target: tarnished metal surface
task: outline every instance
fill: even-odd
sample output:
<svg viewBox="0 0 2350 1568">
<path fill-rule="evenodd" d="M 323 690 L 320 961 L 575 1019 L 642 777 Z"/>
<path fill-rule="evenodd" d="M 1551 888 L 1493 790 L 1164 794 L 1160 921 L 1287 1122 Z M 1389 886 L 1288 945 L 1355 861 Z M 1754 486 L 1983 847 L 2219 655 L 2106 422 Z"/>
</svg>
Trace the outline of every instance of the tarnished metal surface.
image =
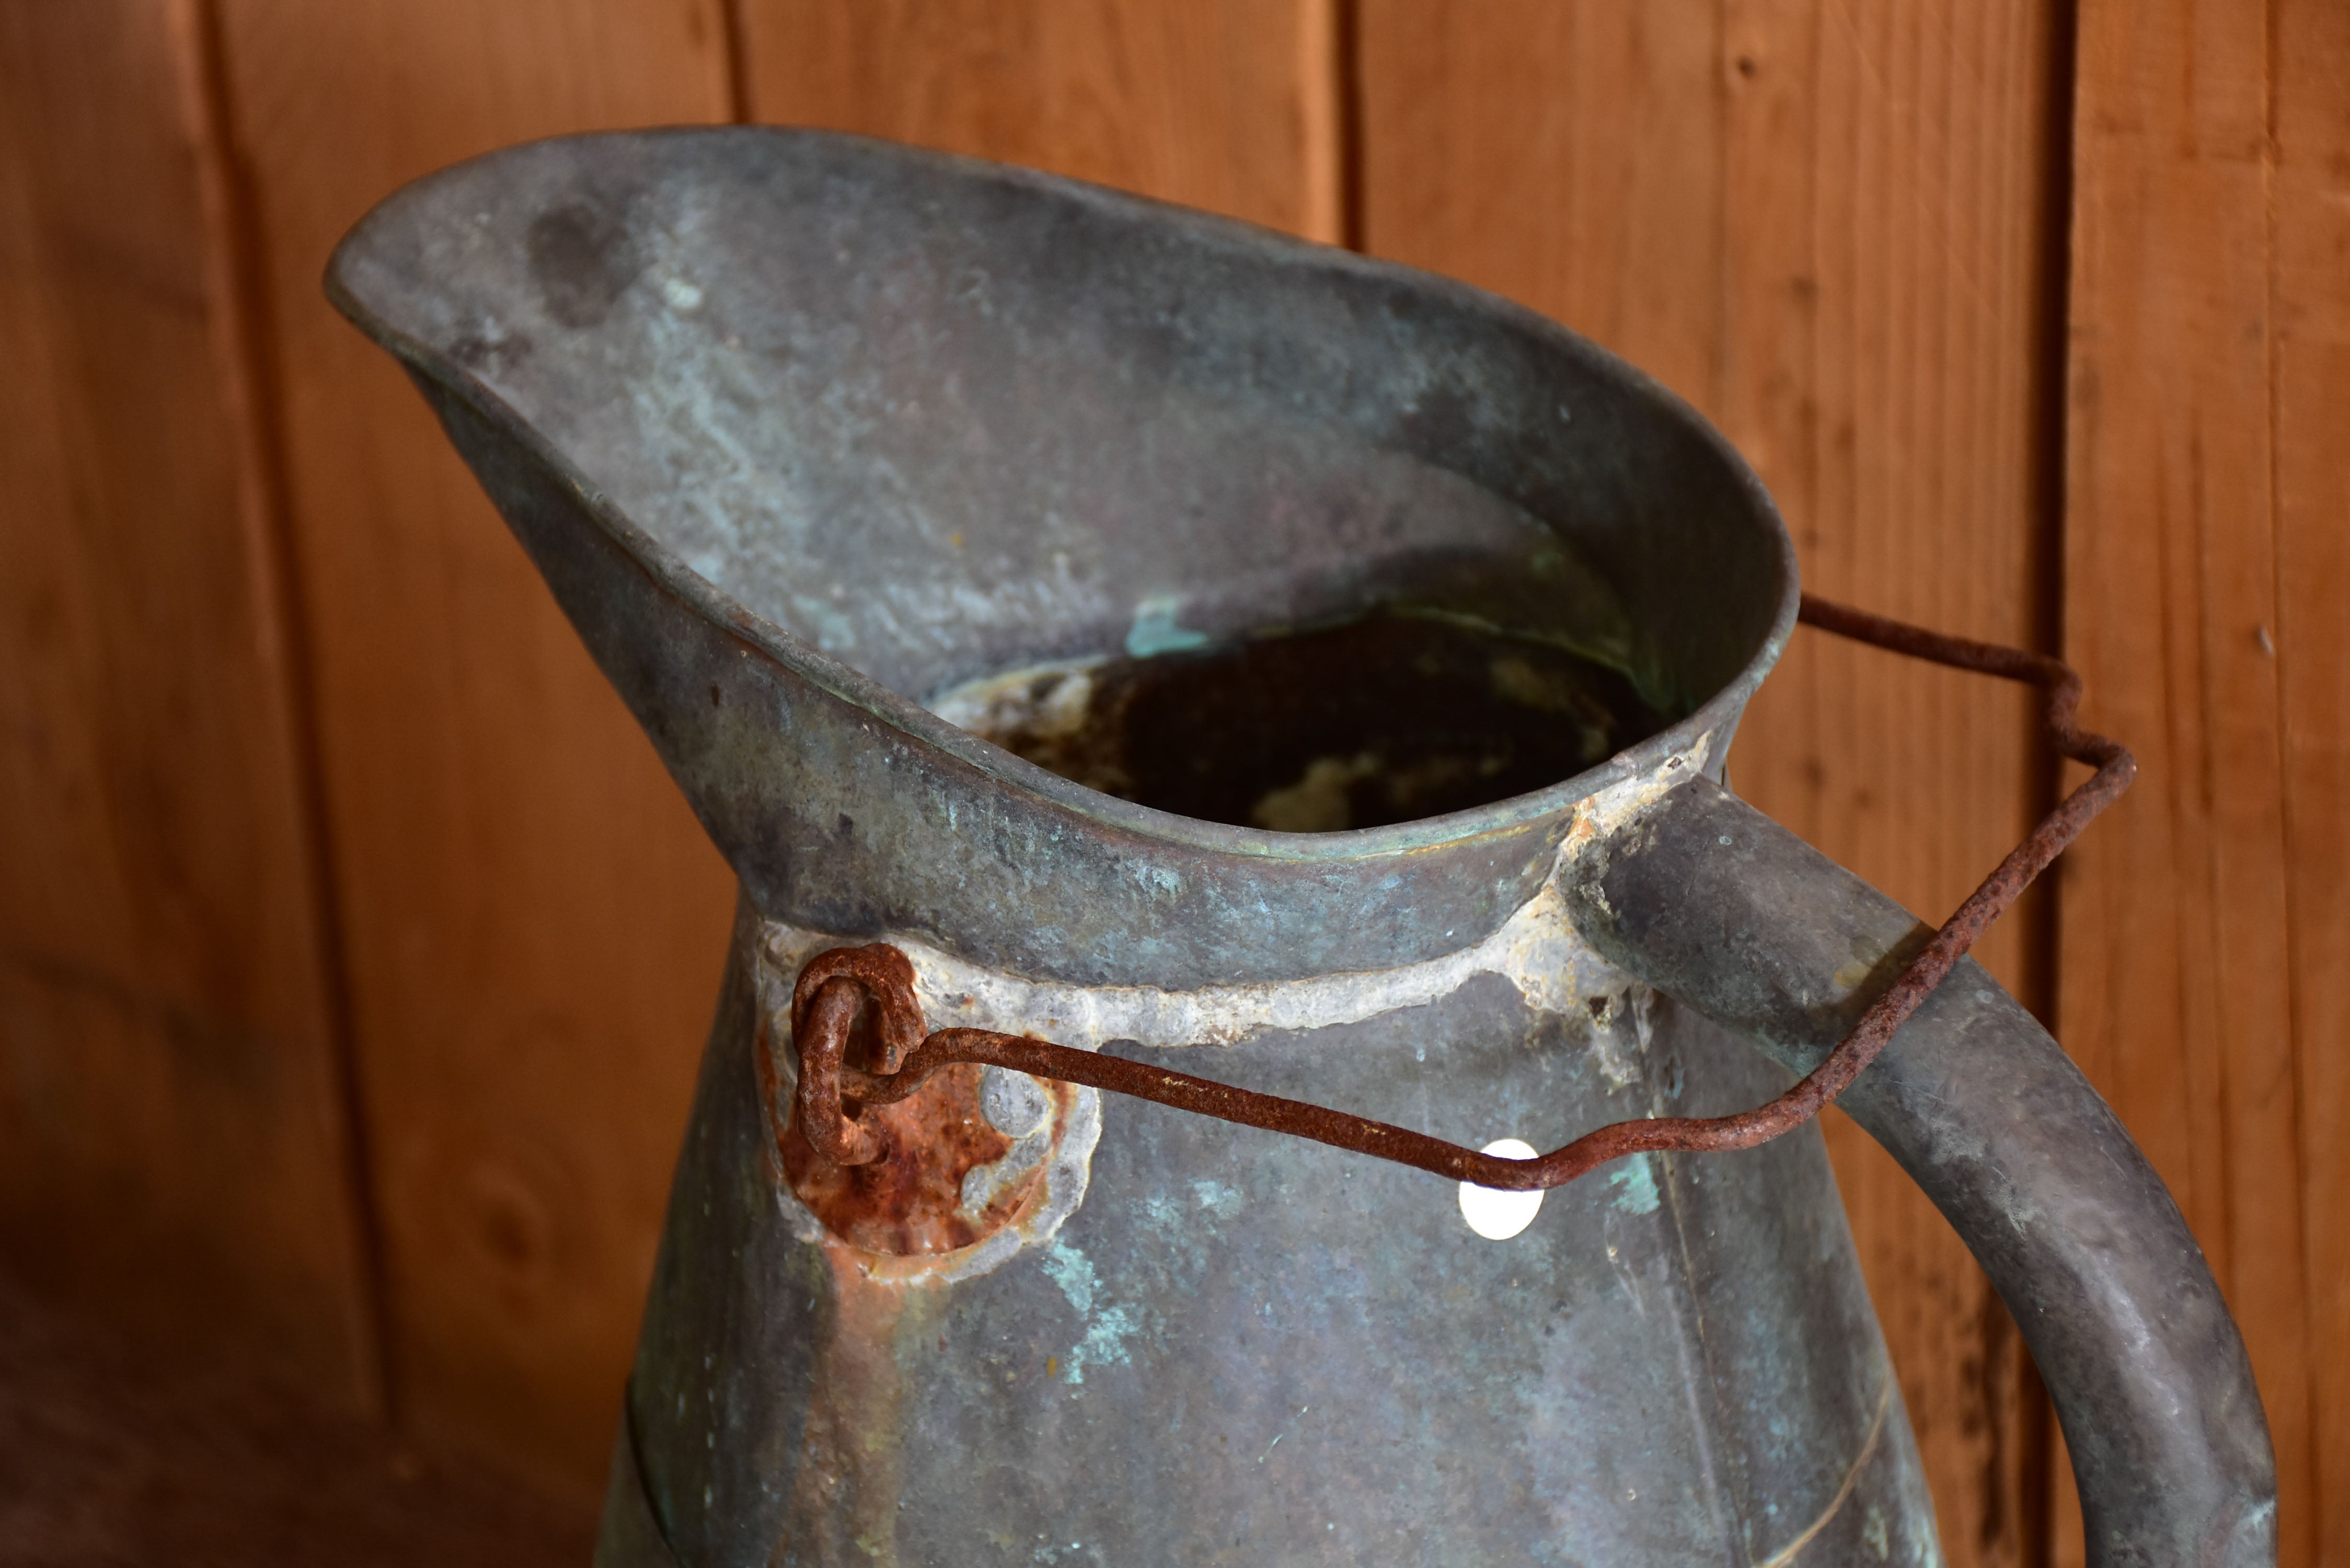
<svg viewBox="0 0 2350 1568">
<path fill-rule="evenodd" d="M 405 362 L 742 879 L 744 896 L 627 1400 L 632 1463 L 599 1555 L 617 1563 L 1934 1562 L 1930 1504 L 1815 1133 L 1739 1155 L 1643 1152 L 1546 1199 L 1534 1225 L 1505 1243 L 1470 1234 L 1447 1186 L 1418 1173 L 1077 1088 L 1055 1123 L 1038 1188 L 989 1213 L 983 1081 L 926 1111 L 974 1140 L 947 1163 L 868 1193 L 803 1196 L 777 1137 L 802 1088 L 790 1051 L 793 978 L 822 949 L 886 939 L 931 1019 L 1163 1064 L 1182 1041 L 1215 1041 L 1214 1079 L 1262 1094 L 1327 1101 L 1469 1147 L 1629 1119 L 1721 1115 L 1780 1094 L 1844 1033 L 1902 940 L 1875 905 L 1839 948 L 1858 893 L 1821 862 L 1756 856 L 1750 813 L 1702 839 L 1737 718 L 1795 623 L 1793 551 L 1759 484 L 1716 435 L 1640 375 L 1553 325 L 1452 283 L 1046 177 L 815 133 L 723 130 L 574 139 L 503 152 L 411 186 L 354 231 L 329 275 L 335 299 Z M 1923 1180 L 2009 1292 L 2066 1419 L 2101 1563 L 2260 1559 L 2265 1437 L 2239 1343 L 2160 1186 L 2074 1078 L 2069 1086 L 1963 965 L 1845 1096 Z M 1618 672 L 1665 727 L 1567 780 L 1435 816 L 1323 834 L 1208 822 L 1086 789 L 950 724 L 929 707 L 983 679 L 1389 612 L 1433 613 L 1565 648 Z M 2033 1118 L 2044 1093 L 2085 1141 L 2054 1148 Z M 844 1069 L 875 1070 L 892 1045 L 843 1040 Z"/>
<path fill-rule="evenodd" d="M 1020 171 L 815 134 L 681 131 L 540 143 L 461 166 L 385 203 L 338 253 L 329 289 L 408 363 L 763 912 L 814 929 L 922 934 L 981 963 L 1047 980 L 1183 989 L 1369 970 L 1443 955 L 1499 928 L 1548 877 L 1568 807 L 1713 733 L 1717 746 L 1794 624 L 1794 557 L 1756 481 L 1716 435 L 1621 362 L 1549 323 L 1462 287 L 1227 222 Z M 1337 618 L 1402 597 L 1567 632 L 1629 674 L 1669 728 L 1567 781 L 1471 811 L 1340 835 L 1282 833 L 1178 817 L 1076 786 L 938 719 L 922 702 L 986 673 L 1095 655 L 1179 631 L 1211 639 Z"/>
<path fill-rule="evenodd" d="M 1938 1561 L 1918 1460 L 1818 1138 L 1808 1130 L 1745 1156 L 1638 1157 L 1623 1177 L 1552 1194 L 1535 1225 L 1511 1243 L 1485 1242 L 1463 1226 L 1450 1183 L 1107 1096 L 1089 1192 L 1055 1234 L 985 1271 L 945 1281 L 917 1259 L 881 1258 L 832 1241 L 770 1179 L 772 1131 L 750 1085 L 763 1006 L 788 1009 L 787 985 L 761 999 L 763 923 L 746 910 L 686 1142 L 630 1399 L 654 1511 L 682 1562 L 970 1563 L 1469 1563 L 1766 1561 L 1819 1526 L 1798 1562 Z M 1478 971 L 1435 1002 L 1320 1030 L 1269 1030 L 1209 1051 L 1219 1076 L 1265 1094 L 1325 1093 L 1460 1142 L 1513 1131 L 1535 1139 L 1637 1107 L 1727 1109 L 1784 1081 L 1779 1068 L 1669 1000 L 1626 998 L 1610 1016 L 1536 1009 L 1501 974 Z"/>
<path fill-rule="evenodd" d="M 929 1136 L 939 1151 L 958 1150 L 974 1115 L 943 1116 L 933 1106 L 975 1105 L 974 1066 L 986 1065 L 1123 1094 L 1179 1109 L 1316 1142 L 1502 1191 L 1552 1189 L 1628 1154 L 1648 1151 L 1716 1151 L 1753 1147 L 1804 1124 L 1849 1086 L 1991 924 L 2136 774 L 2127 749 L 2073 725 L 2081 683 L 2069 666 L 2026 651 L 1955 639 L 1804 595 L 1803 621 L 1937 662 L 2029 681 L 2047 691 L 2043 727 L 2058 753 L 2098 767 L 2094 777 L 2065 798 L 1908 961 L 1832 1052 L 1791 1087 L 1761 1106 L 1717 1117 L 1655 1116 L 1598 1127 L 1546 1154 L 1522 1160 L 1482 1153 L 1332 1107 L 1266 1096 L 1158 1066 L 1118 1061 L 1035 1039 L 965 1028 L 928 1032 L 905 955 L 885 944 L 826 951 L 807 962 L 795 994 L 793 1034 L 800 1064 L 799 1115 L 792 1129 L 815 1145 L 822 1159 L 847 1168 L 873 1161 L 893 1147 L 901 1162 L 909 1137 Z M 842 1065 L 852 1023 L 866 1004 L 879 1012 L 884 1046 L 869 1071 Z M 957 1165 L 955 1172 L 1003 1156 L 1003 1145 Z M 793 1166 L 795 1187 L 807 1199 L 802 1166 Z M 1055 738 L 1084 732 L 1073 724 Z"/>
<path fill-rule="evenodd" d="M 2199 1247 L 2171 1198 L 2113 1114 L 2051 1037 L 1973 961 L 1964 960 L 1839 1104 L 1891 1152 L 1966 1240 L 2012 1311 L 2054 1401 L 2082 1496 L 2091 1563 L 2251 1566 L 2275 1562 L 2275 1476 L 2270 1440 L 2243 1344 Z M 1565 884 L 1580 926 L 1611 959 L 1751 1039 L 1793 1073 L 1812 1071 L 1928 934 L 1907 912 L 1711 783 L 1694 784 L 1647 814 L 1628 833 L 1592 846 Z"/>
</svg>

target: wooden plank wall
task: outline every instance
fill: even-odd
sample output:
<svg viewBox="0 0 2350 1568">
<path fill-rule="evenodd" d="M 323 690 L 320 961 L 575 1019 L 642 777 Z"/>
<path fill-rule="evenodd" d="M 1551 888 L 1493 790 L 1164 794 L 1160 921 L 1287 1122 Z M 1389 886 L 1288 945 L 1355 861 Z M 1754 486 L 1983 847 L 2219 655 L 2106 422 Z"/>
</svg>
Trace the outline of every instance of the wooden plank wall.
<svg viewBox="0 0 2350 1568">
<path fill-rule="evenodd" d="M 195 66 L 192 10 L 143 0 L 0 6 L 0 1224 L 10 1268 L 86 1307 L 106 1310 L 175 1344 L 251 1350 L 347 1407 L 380 1408 L 377 1355 L 334 1002 L 331 942 L 286 597 L 244 350 L 214 115 Z"/>
<path fill-rule="evenodd" d="M 2289 1563 L 2350 1548 L 2350 1229 L 2324 1222 L 2350 1199 L 2350 867 L 2344 866 L 2350 680 L 2336 607 L 2350 592 L 2340 414 L 2350 400 L 2350 32 L 2329 0 L 2084 0 L 2079 18 L 2031 0 L 89 0 L 0 10 L 0 700 L 11 740 L 0 773 L 0 1247 L 70 1294 L 243 1344 L 421 1436 L 597 1484 L 729 915 L 726 873 L 411 389 L 318 296 L 327 249 L 371 202 L 406 179 L 497 144 L 595 126 L 754 119 L 827 125 L 1053 168 L 1434 267 L 1519 298 L 1622 350 L 1711 415 L 1763 470 L 1821 590 L 1975 636 L 2064 649 L 2089 674 L 2091 718 L 2139 744 L 2147 782 L 1985 957 L 2070 1040 L 2172 1179 L 2247 1324 L 2281 1441 Z M 2015 695 L 1804 635 L 1765 691 L 1732 759 L 1739 788 L 1924 913 L 1950 908 L 2054 787 Z M 2011 1324 L 1955 1240 L 1871 1145 L 1837 1123 L 1829 1137 L 1957 1563 L 2028 1563 L 2079 1552 L 2047 1499 L 2069 1494 Z"/>
<path fill-rule="evenodd" d="M 2350 11 L 2324 0 L 2230 5 L 2091 2 L 2080 16 L 2076 189 L 2069 345 L 2065 649 L 2094 692 L 2099 722 L 2137 747 L 2142 781 L 2067 866 L 2063 898 L 2061 1033 L 2158 1164 L 2204 1244 L 2248 1340 L 2277 1443 L 2284 1561 L 2331 1562 L 2350 1552 L 2350 1228 L 2347 1224 L 2350 1031 L 2350 645 L 2343 628 L 2350 588 Z M 2065 1508 L 2058 1560 L 2080 1562 L 2079 1526 Z"/>
<path fill-rule="evenodd" d="M 310 643 L 358 1056 L 383 1240 L 394 1406 L 416 1431 L 536 1459 L 588 1487 L 604 1460 L 728 925 L 732 882 L 641 737 L 415 393 L 389 360 L 324 306 L 318 284 L 330 246 L 383 192 L 437 167 L 507 142 L 603 126 L 726 119 L 732 112 L 726 20 L 715 0 L 219 0 L 224 87 L 268 308 L 263 328 Z"/>
<path fill-rule="evenodd" d="M 1362 233 L 1369 249 L 1495 288 L 1586 332 L 1647 368 L 1712 417 L 1759 468 L 1789 519 L 1809 587 L 1915 621 L 2012 644 L 2038 642 L 2049 541 L 2047 423 L 2039 395 L 2048 348 L 2050 23 L 2028 0 L 1953 8 L 1927 5 L 1491 4 L 1443 9 L 1405 0 L 1366 0 L 1359 16 Z M 1730 759 L 1738 790 L 1919 911 L 1947 912 L 2027 828 L 2043 786 L 2025 711 L 2014 692 L 1804 633 L 1760 697 Z M 1927 1464 L 1952 1562 L 2017 1562 L 2039 1440 L 2013 1326 L 1959 1240 L 1873 1143 L 1835 1116 L 1830 1145 Z M 2028 910 L 1985 942 L 1984 961 L 2026 998 L 2042 999 Z"/>
<path fill-rule="evenodd" d="M 2300 1232 L 2281 1238 L 2283 1250 L 2301 1249 L 2300 1301 L 2267 1301 L 2252 1335 L 2256 1362 L 2304 1446 L 2288 1450 L 2284 1527 L 2295 1562 L 2338 1562 L 2350 1555 L 2350 630 L 2342 607 L 2350 602 L 2350 8 L 2309 0 L 2282 5 L 2272 27 L 2268 301 L 2273 531 L 2287 926 L 2283 948 L 2262 954 L 2230 985 L 2285 986 L 2289 995 Z M 2237 1280 L 2259 1271 L 2262 1259 L 2240 1249 L 2230 1262 Z M 2234 1201 L 2255 1210 L 2270 1198 L 2261 1187 L 2246 1182 Z M 2305 1355 L 2305 1394 L 2281 1348 Z"/>
<path fill-rule="evenodd" d="M 1335 244 L 1341 238 L 1337 54 L 1331 0 L 738 0 L 746 119 L 847 130 L 1027 165 L 1212 210 Z"/>
</svg>

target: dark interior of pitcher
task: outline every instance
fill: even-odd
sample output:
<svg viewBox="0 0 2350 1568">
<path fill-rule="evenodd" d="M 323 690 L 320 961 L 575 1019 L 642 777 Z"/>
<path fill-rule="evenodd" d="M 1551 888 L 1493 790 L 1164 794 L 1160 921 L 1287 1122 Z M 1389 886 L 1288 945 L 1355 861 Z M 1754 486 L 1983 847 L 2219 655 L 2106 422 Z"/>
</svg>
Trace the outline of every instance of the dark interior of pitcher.
<svg viewBox="0 0 2350 1568">
<path fill-rule="evenodd" d="M 1571 334 L 1492 298 L 1240 226 L 958 159 L 806 133 L 720 131 L 634 135 L 584 165 L 580 141 L 524 148 L 434 177 L 386 204 L 398 221 L 353 252 L 353 289 L 394 329 L 480 380 L 660 546 L 740 606 L 892 689 L 1079 781 L 1189 815 L 1292 830 L 1373 826 L 1497 800 L 1564 780 L 1759 671 L 1789 584 L 1784 539 L 1758 489 L 1703 424 L 1633 371 Z M 1073 742 L 1066 671 L 1083 670 L 1085 732 Z"/>
<path fill-rule="evenodd" d="M 1528 793 L 1579 774 L 1666 725 L 1621 671 L 1543 638 L 1511 634 L 1438 611 L 1389 607 L 1326 626 L 1275 628 L 1222 645 L 1018 670 L 972 682 L 931 703 L 943 717 L 1055 773 L 1105 794 L 1202 820 L 1287 832 L 1326 832 L 1378 826 L 1456 812 Z"/>
</svg>

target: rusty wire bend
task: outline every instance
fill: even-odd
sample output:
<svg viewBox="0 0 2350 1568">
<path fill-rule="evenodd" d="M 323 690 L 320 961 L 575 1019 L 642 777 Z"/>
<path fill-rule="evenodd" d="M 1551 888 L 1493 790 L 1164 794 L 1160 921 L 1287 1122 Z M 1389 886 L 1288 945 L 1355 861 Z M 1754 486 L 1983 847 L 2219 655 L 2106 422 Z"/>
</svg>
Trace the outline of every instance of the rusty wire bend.
<svg viewBox="0 0 2350 1568">
<path fill-rule="evenodd" d="M 1301 1137 L 1496 1189 L 1553 1189 L 1622 1156 L 1650 1150 L 1708 1151 L 1749 1148 L 1802 1126 L 1848 1087 L 1984 931 L 2067 845 L 2133 782 L 2137 765 L 2126 747 L 2074 724 L 2082 683 L 2071 668 L 2048 656 L 1937 633 L 1804 594 L 1801 623 L 1911 657 L 2033 685 L 2043 690 L 2042 728 L 2054 751 L 2097 770 L 2056 805 L 1940 927 L 1819 1066 L 1774 1100 L 1746 1111 L 1712 1118 L 1649 1118 L 1607 1125 L 1534 1160 L 1509 1160 L 1336 1109 L 1238 1088 L 1153 1064 L 983 1030 L 955 1027 L 927 1033 L 908 959 L 887 943 L 832 950 L 809 960 L 795 984 L 791 1024 L 801 1064 L 796 1097 L 800 1130 L 824 1157 L 845 1166 L 869 1162 L 884 1153 L 858 1112 L 908 1097 L 935 1071 L 956 1063 L 982 1064 L 1142 1098 L 1186 1111 Z M 875 1073 L 850 1066 L 843 1059 L 853 1024 L 868 1002 L 875 1010 Z"/>
</svg>

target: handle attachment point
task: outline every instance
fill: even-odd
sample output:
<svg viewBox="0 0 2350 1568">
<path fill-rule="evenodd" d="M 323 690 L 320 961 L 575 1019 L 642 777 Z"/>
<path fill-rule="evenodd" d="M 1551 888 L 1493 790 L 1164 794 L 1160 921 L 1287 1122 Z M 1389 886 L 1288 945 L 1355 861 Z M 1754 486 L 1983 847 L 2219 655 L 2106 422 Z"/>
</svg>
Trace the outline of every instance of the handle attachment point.
<svg viewBox="0 0 2350 1568">
<path fill-rule="evenodd" d="M 870 1163 L 887 1151 L 861 1112 L 905 1100 L 942 1067 L 974 1063 L 1094 1087 L 1400 1163 L 1453 1179 L 1505 1191 L 1550 1189 L 1624 1156 L 1650 1150 L 1713 1151 L 1750 1148 L 1800 1127 L 1850 1086 L 1987 929 L 2080 832 L 2131 784 L 2137 765 L 2126 747 L 2074 725 L 2082 682 L 2071 668 L 2044 654 L 1948 636 L 1804 594 L 1799 622 L 1909 657 L 2034 685 L 2043 692 L 2042 727 L 2053 749 L 2097 771 L 2057 805 L 1908 962 L 1826 1058 L 1776 1099 L 1746 1111 L 1709 1118 L 1649 1118 L 1609 1124 L 1533 1160 L 1504 1158 L 1328 1107 L 1248 1091 L 1182 1073 L 1028 1038 L 963 1027 L 928 1033 L 906 957 L 888 943 L 831 950 L 808 961 L 794 987 L 793 1037 L 801 1060 L 795 1125 L 819 1156 L 842 1167 Z M 843 1060 L 852 1026 L 866 1005 L 876 1010 L 879 1047 L 870 1072 Z"/>
</svg>

